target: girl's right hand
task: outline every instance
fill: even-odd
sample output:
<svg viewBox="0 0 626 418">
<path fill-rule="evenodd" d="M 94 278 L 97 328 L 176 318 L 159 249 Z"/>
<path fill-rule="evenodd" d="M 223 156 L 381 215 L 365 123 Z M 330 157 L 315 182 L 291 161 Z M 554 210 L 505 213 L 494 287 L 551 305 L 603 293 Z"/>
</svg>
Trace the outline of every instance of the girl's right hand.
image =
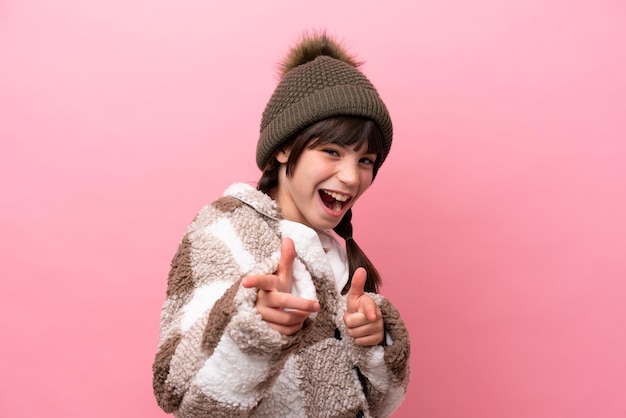
<svg viewBox="0 0 626 418">
<path fill-rule="evenodd" d="M 242 286 L 249 288 L 258 288 L 256 307 L 263 320 L 267 322 L 269 326 L 285 335 L 293 335 L 302 329 L 305 320 L 311 313 L 319 311 L 320 306 L 318 301 L 302 298 L 291 294 L 292 276 L 292 268 L 296 253 L 293 241 L 289 238 L 284 238 L 281 244 L 281 257 L 279 261 L 278 269 L 275 274 L 265 275 L 253 275 L 245 277 L 242 281 Z"/>
</svg>

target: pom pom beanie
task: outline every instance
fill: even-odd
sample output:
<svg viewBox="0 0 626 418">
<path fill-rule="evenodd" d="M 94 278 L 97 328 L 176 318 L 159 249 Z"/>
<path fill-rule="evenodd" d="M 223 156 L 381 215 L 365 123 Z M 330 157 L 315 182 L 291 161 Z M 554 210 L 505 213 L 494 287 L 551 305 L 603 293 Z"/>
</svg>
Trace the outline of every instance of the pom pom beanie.
<svg viewBox="0 0 626 418">
<path fill-rule="evenodd" d="M 354 116 L 367 118 L 373 120 L 381 131 L 384 141 L 384 148 L 380 163 L 384 161 L 388 154 L 392 143 L 392 125 L 388 111 L 373 85 L 358 69 L 359 64 L 334 40 L 323 33 L 305 37 L 292 48 L 282 64 L 281 79 L 263 112 L 260 131 L 260 138 L 257 144 L 256 163 L 262 171 L 278 149 L 297 133 L 311 125 L 324 119 L 337 116 Z"/>
</svg>

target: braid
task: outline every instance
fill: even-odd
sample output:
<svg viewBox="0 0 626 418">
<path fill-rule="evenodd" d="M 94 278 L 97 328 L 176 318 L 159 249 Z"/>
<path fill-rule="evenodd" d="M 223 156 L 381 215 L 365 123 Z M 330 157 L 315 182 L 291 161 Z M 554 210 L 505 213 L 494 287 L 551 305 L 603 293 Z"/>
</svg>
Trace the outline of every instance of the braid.
<svg viewBox="0 0 626 418">
<path fill-rule="evenodd" d="M 267 164 L 265 169 L 262 173 L 257 185 L 257 189 L 269 195 L 272 190 L 278 185 L 278 173 L 280 166 L 274 158 Z"/>
<path fill-rule="evenodd" d="M 367 292 L 377 293 L 379 288 L 382 283 L 380 276 L 373 264 L 357 244 L 353 237 L 353 228 L 351 223 L 352 213 L 352 209 L 349 209 L 340 222 L 333 230 L 346 241 L 346 250 L 348 258 L 349 272 L 349 278 L 348 282 L 344 288 L 344 291 L 350 288 L 352 277 L 355 270 L 359 267 L 364 267 L 367 273 L 367 276 L 364 289 Z"/>
</svg>

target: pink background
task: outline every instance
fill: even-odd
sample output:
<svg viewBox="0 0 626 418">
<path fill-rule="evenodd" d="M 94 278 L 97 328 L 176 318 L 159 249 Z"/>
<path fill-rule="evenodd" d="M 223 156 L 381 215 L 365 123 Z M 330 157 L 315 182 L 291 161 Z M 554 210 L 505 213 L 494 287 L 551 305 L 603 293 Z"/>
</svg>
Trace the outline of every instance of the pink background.
<svg viewBox="0 0 626 418">
<path fill-rule="evenodd" d="M 256 181 L 254 152 L 261 112 L 276 83 L 276 64 L 304 28 L 327 28 L 367 62 L 362 70 L 372 79 L 391 110 L 395 128 L 394 148 L 372 188 L 355 210 L 357 238 L 387 279 L 383 291 L 400 309 L 411 332 L 413 373 L 407 399 L 396 417 L 557 417 L 626 417 L 626 76 L 626 7 L 623 1 L 500 0 L 255 2 L 165 1 L 157 0 L 9 1 L 0 2 L 0 253 L 2 258 L 0 415 L 9 417 L 161 417 L 151 390 L 151 364 L 158 338 L 158 319 L 170 260 L 185 227 L 198 210 L 233 181 Z"/>
</svg>

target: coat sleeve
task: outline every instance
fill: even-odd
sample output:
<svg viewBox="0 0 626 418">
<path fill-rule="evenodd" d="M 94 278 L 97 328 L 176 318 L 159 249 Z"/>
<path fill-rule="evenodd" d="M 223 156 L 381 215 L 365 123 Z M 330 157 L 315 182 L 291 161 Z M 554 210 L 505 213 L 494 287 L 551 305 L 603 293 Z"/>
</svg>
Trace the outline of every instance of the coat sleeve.
<svg viewBox="0 0 626 418">
<path fill-rule="evenodd" d="M 274 272 L 280 255 L 276 251 L 264 259 L 246 250 L 246 240 L 228 217 L 211 217 L 210 208 L 190 225 L 173 260 L 168 280 L 167 296 L 161 313 L 161 334 L 157 353 L 153 365 L 153 389 L 158 402 L 163 410 L 181 417 L 216 417 L 247 416 L 264 397 L 290 352 L 299 346 L 304 331 L 288 337 L 272 329 L 262 320 L 255 307 L 256 290 L 243 288 L 239 283 L 245 274 Z M 269 246 L 279 250 L 279 238 Z"/>
<path fill-rule="evenodd" d="M 348 336 L 346 326 L 343 320 L 343 311 L 337 319 L 341 333 L 345 336 L 343 340 L 349 355 L 357 369 L 368 403 L 371 415 L 378 417 L 388 417 L 400 406 L 404 399 L 408 387 L 410 372 L 410 342 L 408 332 L 398 311 L 387 299 L 378 294 L 369 293 L 381 310 L 384 319 L 387 343 L 381 345 L 366 347 L 357 346 L 352 338 Z M 342 306 L 347 306 L 347 302 Z"/>
</svg>

